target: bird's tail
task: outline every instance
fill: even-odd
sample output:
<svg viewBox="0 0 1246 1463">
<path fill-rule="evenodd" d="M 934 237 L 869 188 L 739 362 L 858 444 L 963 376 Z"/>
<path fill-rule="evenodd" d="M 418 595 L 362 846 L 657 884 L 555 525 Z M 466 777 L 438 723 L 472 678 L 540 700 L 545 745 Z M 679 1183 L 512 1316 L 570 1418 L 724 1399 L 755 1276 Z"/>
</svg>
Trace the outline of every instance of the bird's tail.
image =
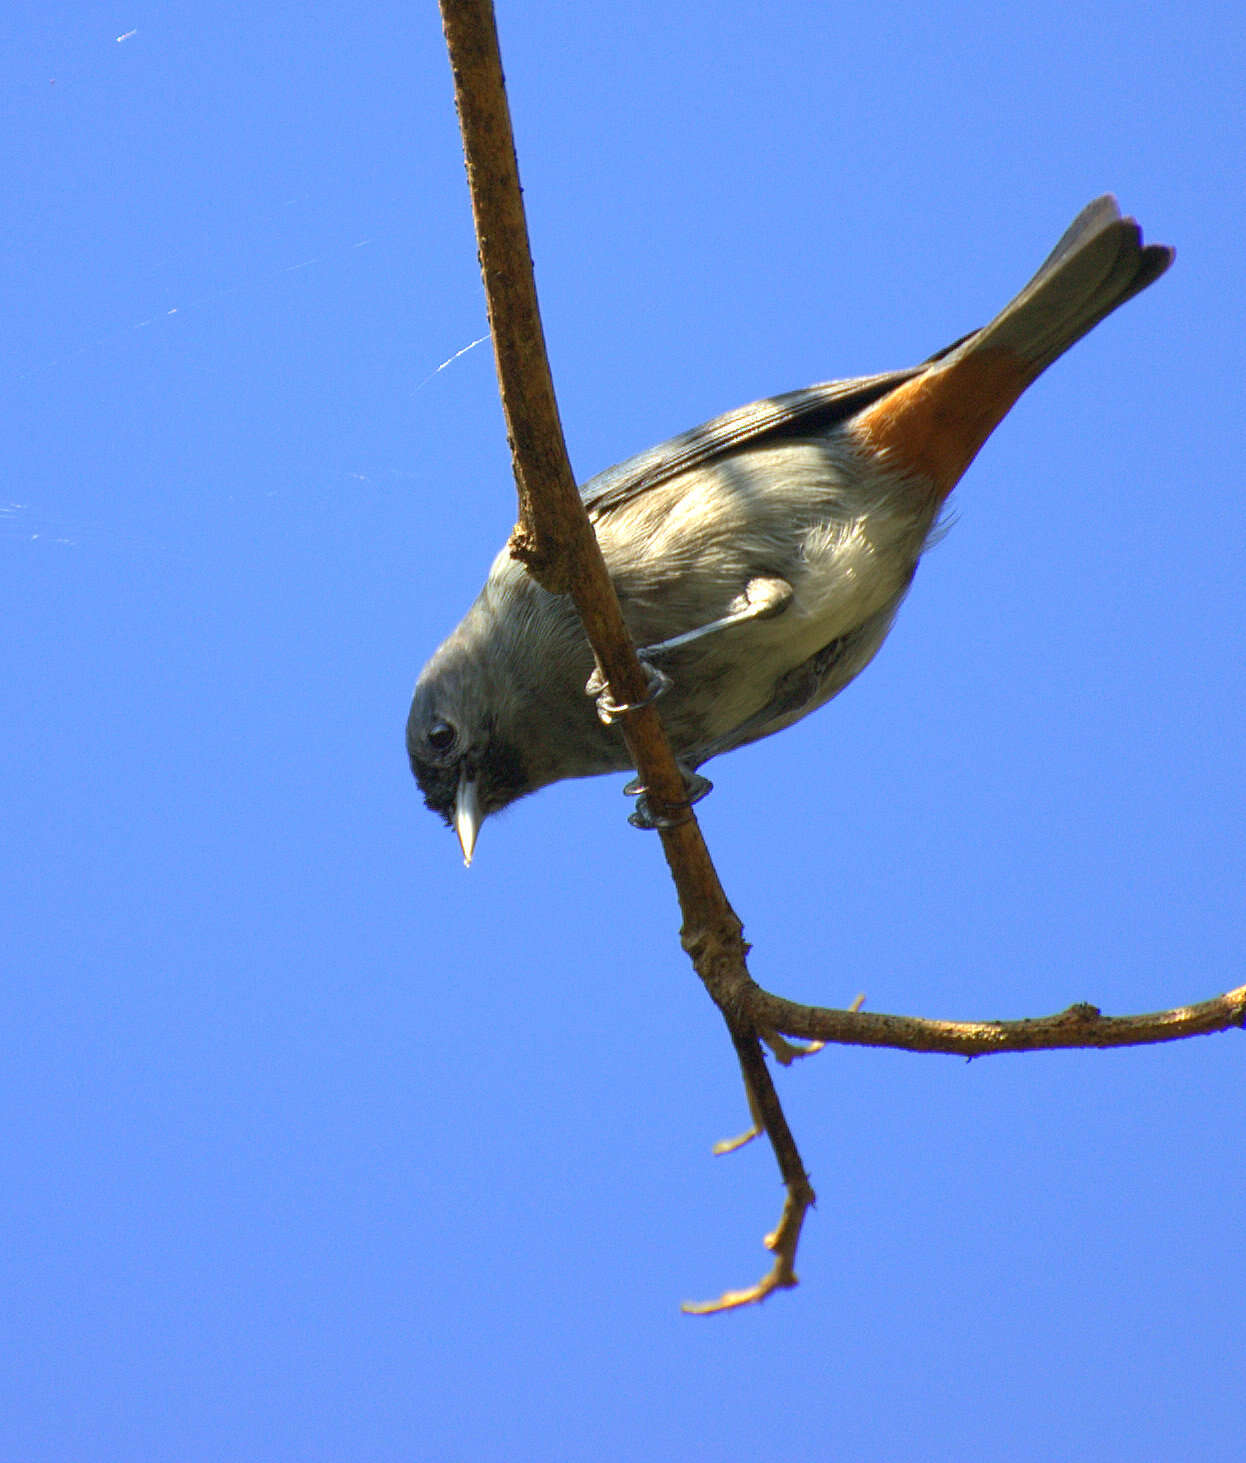
<svg viewBox="0 0 1246 1463">
<path fill-rule="evenodd" d="M 1025 364 L 1031 381 L 1110 313 L 1159 278 L 1171 264 L 1175 252 L 1165 245 L 1143 245 L 1140 227 L 1134 219 L 1121 216 L 1115 197 L 1106 194 L 1087 205 L 1077 216 L 1032 279 L 996 318 L 944 355 L 949 364 L 969 353 L 1001 351 Z"/>
<path fill-rule="evenodd" d="M 854 417 L 853 428 L 870 450 L 884 453 L 889 462 L 924 481 L 936 505 L 946 498 L 996 425 L 1035 378 L 1112 311 L 1157 279 L 1170 265 L 1175 252 L 1163 245 L 1143 245 L 1136 220 L 1121 217 L 1114 197 L 1105 196 L 1091 203 L 1079 214 L 1030 282 L 992 322 L 930 359 L 926 368 L 877 400 Z"/>
</svg>

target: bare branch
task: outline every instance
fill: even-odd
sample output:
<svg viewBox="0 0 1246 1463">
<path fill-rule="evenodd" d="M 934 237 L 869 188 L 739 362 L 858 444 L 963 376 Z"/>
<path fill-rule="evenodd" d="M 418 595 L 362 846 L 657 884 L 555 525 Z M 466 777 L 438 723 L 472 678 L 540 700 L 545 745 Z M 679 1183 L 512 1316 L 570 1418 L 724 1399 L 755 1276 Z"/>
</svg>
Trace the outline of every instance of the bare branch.
<svg viewBox="0 0 1246 1463">
<path fill-rule="evenodd" d="M 755 987 L 748 1008 L 762 1027 L 810 1040 L 972 1056 L 1054 1049 L 1119 1047 L 1167 1042 L 1246 1026 L 1246 985 L 1208 1000 L 1155 1013 L 1116 1017 L 1104 1016 L 1096 1006 L 1080 1002 L 1057 1014 L 1040 1018 L 978 1022 L 956 1022 L 800 1005 Z"/>
<path fill-rule="evenodd" d="M 494 352 L 519 498 L 520 518 L 512 541 L 532 573 L 553 593 L 568 591 L 578 558 L 586 551 L 585 530 L 563 437 L 540 318 L 510 120 L 491 6 L 449 1 L 442 5 L 442 18 L 452 70 Z"/>
</svg>

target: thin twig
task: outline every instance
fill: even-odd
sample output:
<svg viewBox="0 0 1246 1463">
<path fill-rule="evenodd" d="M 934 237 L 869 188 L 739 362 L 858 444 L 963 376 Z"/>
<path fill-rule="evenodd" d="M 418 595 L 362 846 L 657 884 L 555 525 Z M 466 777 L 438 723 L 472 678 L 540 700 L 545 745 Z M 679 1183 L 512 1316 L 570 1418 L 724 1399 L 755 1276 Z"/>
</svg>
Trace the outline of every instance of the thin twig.
<svg viewBox="0 0 1246 1463">
<path fill-rule="evenodd" d="M 1081 1002 L 1051 1016 L 1013 1020 L 956 1022 L 809 1006 L 791 1002 L 755 986 L 748 1004 L 753 1016 L 762 1027 L 809 1040 L 971 1056 L 1056 1049 L 1121 1047 L 1168 1042 L 1246 1026 L 1246 985 L 1201 1002 L 1152 1013 L 1106 1017 L 1096 1006 Z"/>
</svg>

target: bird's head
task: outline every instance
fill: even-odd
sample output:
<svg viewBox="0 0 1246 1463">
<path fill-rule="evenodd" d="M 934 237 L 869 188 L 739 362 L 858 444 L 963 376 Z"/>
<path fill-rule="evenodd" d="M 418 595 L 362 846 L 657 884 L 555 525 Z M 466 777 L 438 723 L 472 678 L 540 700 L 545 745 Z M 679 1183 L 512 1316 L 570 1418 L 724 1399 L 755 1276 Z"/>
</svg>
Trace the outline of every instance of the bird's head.
<svg viewBox="0 0 1246 1463">
<path fill-rule="evenodd" d="M 505 549 L 498 557 L 480 595 L 458 627 L 435 653 L 417 681 L 407 725 L 407 747 L 410 765 L 428 806 L 456 830 L 466 863 L 470 861 L 483 819 L 532 791 L 563 778 L 587 776 L 630 765 L 619 731 L 602 725 L 584 689 L 594 661 L 577 614 L 567 598 L 542 591 Z"/>
<path fill-rule="evenodd" d="M 470 863 L 482 820 L 533 789 L 520 751 L 500 726 L 495 701 L 490 696 L 489 678 L 469 660 L 446 654 L 447 646 L 428 666 L 418 682 L 407 723 L 406 737 L 409 762 L 427 805 L 455 829 L 466 864 Z"/>
</svg>

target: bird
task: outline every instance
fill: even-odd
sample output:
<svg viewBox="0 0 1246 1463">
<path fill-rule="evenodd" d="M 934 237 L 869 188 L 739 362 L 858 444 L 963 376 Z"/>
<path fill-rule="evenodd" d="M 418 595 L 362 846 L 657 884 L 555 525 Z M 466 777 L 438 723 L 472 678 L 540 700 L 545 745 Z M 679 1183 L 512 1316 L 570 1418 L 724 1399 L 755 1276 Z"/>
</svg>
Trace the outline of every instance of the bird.
<svg viewBox="0 0 1246 1463">
<path fill-rule="evenodd" d="M 1106 194 L 1082 209 L 1027 285 L 992 321 L 911 368 L 812 385 L 730 411 L 600 473 L 579 489 L 632 635 L 660 693 L 659 710 L 694 800 L 710 786 L 695 769 L 715 757 L 785 728 L 834 698 L 868 665 L 885 640 L 951 492 L 989 436 L 1031 382 L 1100 321 L 1163 275 L 1175 256 L 1171 247 L 1143 243 L 1141 228 Z M 406 729 L 408 760 L 427 805 L 456 831 L 464 859 L 470 865 L 482 820 L 549 783 L 630 768 L 624 740 L 588 694 L 595 661 L 569 597 L 548 593 L 504 547 L 463 620 L 431 657 L 416 683 Z"/>
</svg>

